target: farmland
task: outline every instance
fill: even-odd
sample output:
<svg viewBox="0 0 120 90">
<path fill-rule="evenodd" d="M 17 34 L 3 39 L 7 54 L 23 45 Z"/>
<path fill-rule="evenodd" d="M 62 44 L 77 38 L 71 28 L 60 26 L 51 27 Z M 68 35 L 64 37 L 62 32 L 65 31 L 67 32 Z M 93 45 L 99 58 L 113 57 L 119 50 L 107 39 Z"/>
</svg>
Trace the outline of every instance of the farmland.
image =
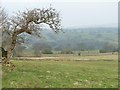
<svg viewBox="0 0 120 90">
<path fill-rule="evenodd" d="M 56 58 L 57 55 L 53 56 L 52 55 L 50 56 L 54 58 L 45 58 L 44 57 L 47 57 L 43 55 L 42 59 L 38 58 L 40 59 L 35 60 L 35 58 L 34 58 L 30 60 L 29 59 L 25 60 L 19 60 L 15 59 L 11 61 L 16 65 L 16 68 L 12 71 L 7 70 L 7 68 L 5 67 L 3 67 L 3 84 L 2 82 L 3 88 L 27 88 L 116 88 L 118 84 L 118 68 L 117 55 L 110 55 L 92 56 L 81 56 L 67 55 L 63 57 L 63 55 Z M 49 57 L 49 55 L 47 56 L 48 57 Z"/>
</svg>

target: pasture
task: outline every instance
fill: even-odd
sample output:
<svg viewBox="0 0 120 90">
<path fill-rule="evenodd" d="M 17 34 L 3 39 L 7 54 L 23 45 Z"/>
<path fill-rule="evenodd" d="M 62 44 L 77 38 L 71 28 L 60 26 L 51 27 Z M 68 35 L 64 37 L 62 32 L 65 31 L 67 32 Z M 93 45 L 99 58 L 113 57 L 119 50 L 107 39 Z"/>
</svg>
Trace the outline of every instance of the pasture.
<svg viewBox="0 0 120 90">
<path fill-rule="evenodd" d="M 2 87 L 5 88 L 117 88 L 118 86 L 118 64 L 117 55 L 109 55 L 91 56 L 75 56 L 70 55 L 66 56 L 51 56 L 56 58 L 44 58 L 40 57 L 43 59 L 38 58 L 37 60 L 34 58 L 33 57 L 30 61 L 30 57 L 26 58 L 28 60 L 17 60 L 17 58 L 14 60 L 11 61 L 16 65 L 16 68 L 12 71 L 7 70 L 7 68 L 5 67 L 3 67 L 2 80 Z"/>
</svg>

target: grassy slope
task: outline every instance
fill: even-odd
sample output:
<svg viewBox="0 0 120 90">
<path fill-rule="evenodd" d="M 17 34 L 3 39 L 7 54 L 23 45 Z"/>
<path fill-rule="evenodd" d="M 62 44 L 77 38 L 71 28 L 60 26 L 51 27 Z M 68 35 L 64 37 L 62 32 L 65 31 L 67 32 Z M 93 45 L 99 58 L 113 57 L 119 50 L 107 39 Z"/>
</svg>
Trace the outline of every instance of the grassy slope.
<svg viewBox="0 0 120 90">
<path fill-rule="evenodd" d="M 117 67 L 117 61 L 77 61 L 79 62 L 75 61 L 39 61 L 41 62 L 33 61 L 13 61 L 17 67 L 16 68 L 14 71 L 10 72 L 4 68 L 3 69 L 3 87 L 25 87 L 33 88 L 37 87 L 44 88 L 44 87 L 49 88 L 47 87 L 54 88 L 60 88 L 65 87 L 69 88 L 78 87 L 80 88 L 85 87 L 94 87 L 92 88 L 101 87 L 108 87 L 106 88 L 113 87 L 117 87 L 118 76 L 117 75 L 118 68 Z"/>
</svg>

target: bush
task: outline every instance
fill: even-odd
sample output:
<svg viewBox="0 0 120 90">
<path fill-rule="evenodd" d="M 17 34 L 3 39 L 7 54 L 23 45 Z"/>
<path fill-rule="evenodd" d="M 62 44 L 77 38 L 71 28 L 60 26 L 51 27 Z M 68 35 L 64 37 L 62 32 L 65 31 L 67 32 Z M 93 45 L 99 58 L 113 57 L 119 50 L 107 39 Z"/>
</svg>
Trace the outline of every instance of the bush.
<svg viewBox="0 0 120 90">
<path fill-rule="evenodd" d="M 118 49 L 114 49 L 114 50 L 111 51 L 113 52 L 118 52 L 119 50 Z"/>
<path fill-rule="evenodd" d="M 42 54 L 53 54 L 53 52 L 49 49 L 44 49 L 42 52 Z"/>
<path fill-rule="evenodd" d="M 79 51 L 78 56 L 81 56 L 81 53 Z"/>
<path fill-rule="evenodd" d="M 74 54 L 72 51 L 68 50 L 63 50 L 65 51 L 61 51 L 61 54 Z"/>
<path fill-rule="evenodd" d="M 118 52 L 118 49 L 114 49 L 112 50 L 101 50 L 98 52 L 103 53 L 114 52 Z"/>
<path fill-rule="evenodd" d="M 105 50 L 101 50 L 98 52 L 103 53 L 107 53 L 107 51 Z"/>
</svg>

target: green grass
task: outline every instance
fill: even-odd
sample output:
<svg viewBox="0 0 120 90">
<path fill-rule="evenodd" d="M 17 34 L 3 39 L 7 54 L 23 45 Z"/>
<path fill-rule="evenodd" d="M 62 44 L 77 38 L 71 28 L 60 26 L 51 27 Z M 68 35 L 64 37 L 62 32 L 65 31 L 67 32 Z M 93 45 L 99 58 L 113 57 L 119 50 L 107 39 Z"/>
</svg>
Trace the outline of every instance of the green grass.
<svg viewBox="0 0 120 90">
<path fill-rule="evenodd" d="M 106 88 L 113 88 L 117 87 L 118 83 L 118 78 L 117 71 L 118 73 L 117 61 L 14 61 L 12 62 L 16 65 L 16 69 L 15 70 L 11 72 L 4 67 L 3 68 L 3 84 L 2 82 L 3 88 L 17 88 L 39 88 L 78 88 L 76 87 L 83 88 Z"/>
</svg>

